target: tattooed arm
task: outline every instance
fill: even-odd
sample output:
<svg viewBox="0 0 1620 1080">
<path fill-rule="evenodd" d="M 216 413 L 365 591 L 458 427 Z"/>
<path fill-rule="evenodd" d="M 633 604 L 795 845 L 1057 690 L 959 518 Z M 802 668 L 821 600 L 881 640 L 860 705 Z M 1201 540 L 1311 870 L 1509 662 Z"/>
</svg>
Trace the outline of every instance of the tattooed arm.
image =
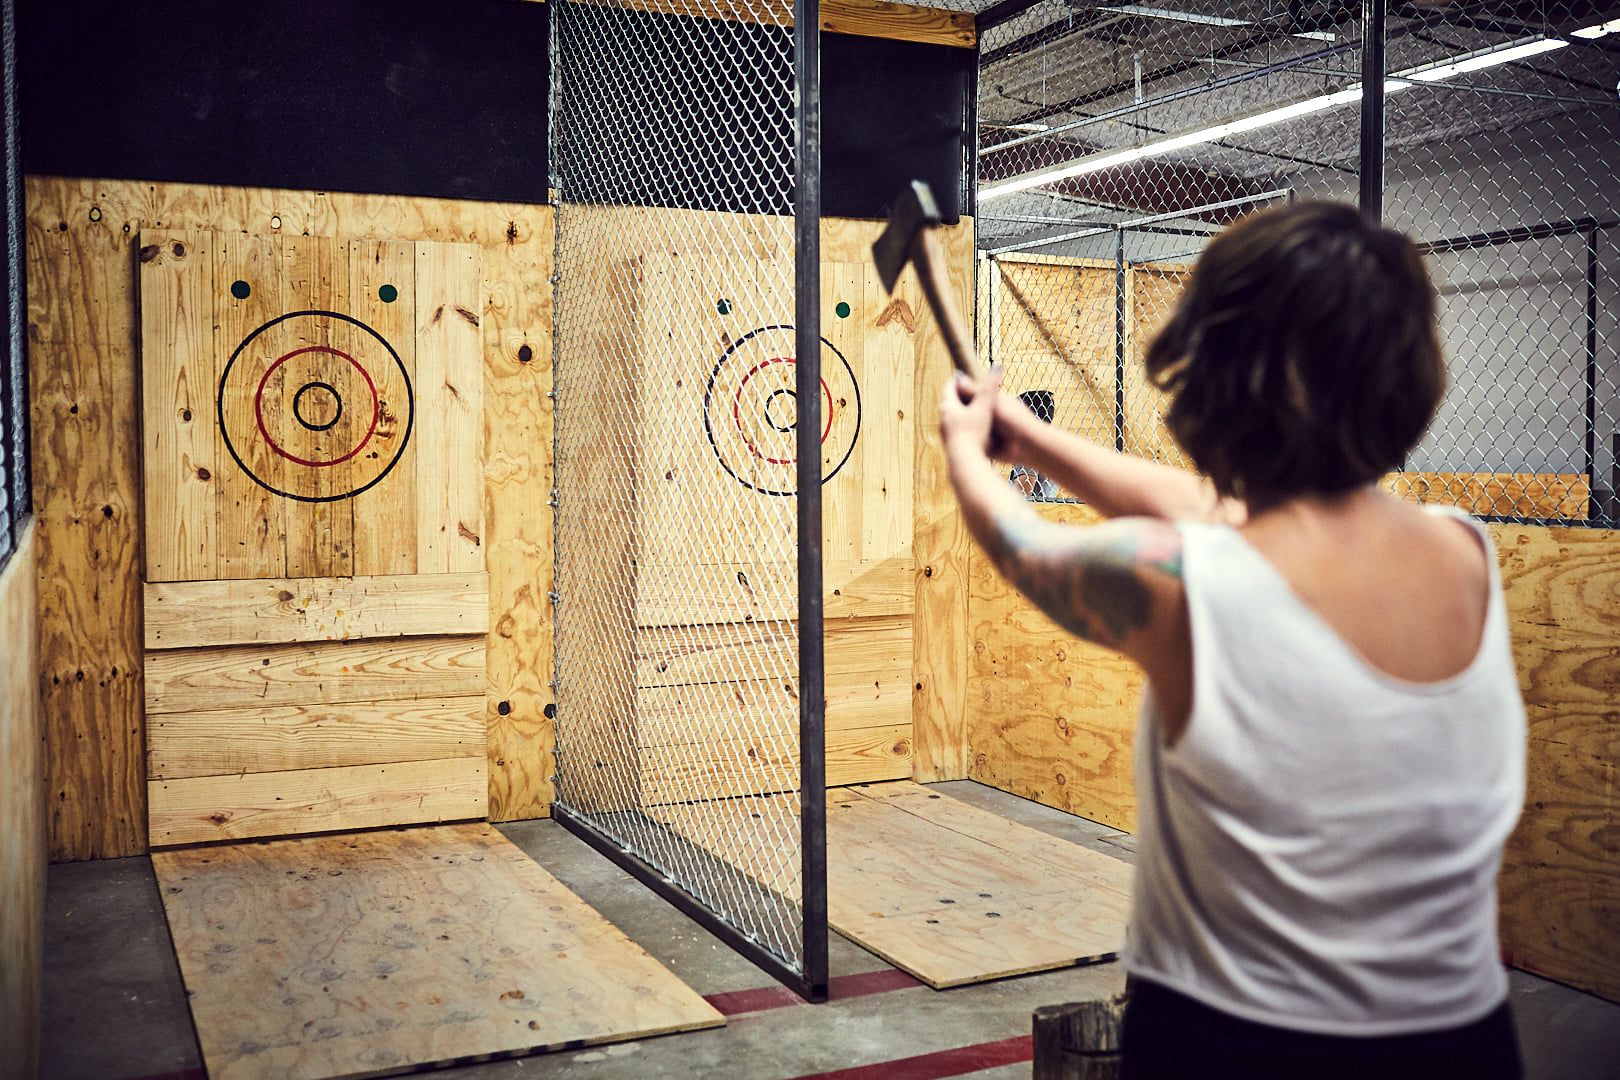
<svg viewBox="0 0 1620 1080">
<path fill-rule="evenodd" d="M 1181 535 L 1169 521 L 1143 517 L 1121 518 L 1083 529 L 1045 521 L 1003 477 L 986 453 L 992 430 L 992 403 L 999 392 L 1000 372 L 994 371 L 976 387 L 966 382 L 949 386 L 941 403 L 940 425 L 951 476 L 969 531 L 1008 580 L 1062 627 L 1081 638 L 1121 652 L 1140 663 L 1153 683 L 1170 742 L 1178 736 L 1191 709 L 1191 648 L 1181 570 Z"/>
<path fill-rule="evenodd" d="M 1004 503 L 1003 492 L 1011 491 L 992 466 L 989 478 L 976 478 L 970 465 L 956 482 L 969 528 L 1004 577 L 1055 621 L 1079 637 L 1141 659 L 1162 638 L 1180 600 L 1181 544 L 1173 525 L 1151 519 L 1121 519 L 1086 529 L 1046 522 L 1013 491 L 1012 496 L 1023 505 L 990 507 L 988 503 Z"/>
</svg>

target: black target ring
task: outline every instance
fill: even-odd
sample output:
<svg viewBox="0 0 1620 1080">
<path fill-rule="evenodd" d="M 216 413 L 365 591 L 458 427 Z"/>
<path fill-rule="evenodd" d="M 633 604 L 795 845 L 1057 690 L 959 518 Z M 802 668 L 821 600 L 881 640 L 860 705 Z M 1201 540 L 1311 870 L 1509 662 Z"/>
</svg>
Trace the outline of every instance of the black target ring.
<svg viewBox="0 0 1620 1080">
<path fill-rule="evenodd" d="M 414 427 L 415 400 L 410 375 L 398 353 L 380 333 L 360 320 L 346 314 L 320 309 L 308 309 L 285 313 L 270 320 L 253 331 L 233 351 L 220 376 L 216 397 L 217 422 L 227 450 L 239 469 L 260 487 L 278 496 L 306 503 L 326 503 L 356 497 L 380 483 L 397 465 L 409 443 Z M 313 317 L 339 320 L 359 328 L 380 344 L 392 360 L 403 382 L 407 407 L 404 431 L 392 456 L 377 474 L 364 484 L 350 490 L 326 495 L 306 495 L 284 490 L 260 477 L 247 464 L 232 439 L 226 423 L 226 389 L 231 370 L 243 352 L 255 339 L 288 320 L 302 317 Z M 334 418 L 330 427 L 338 421 Z"/>
<path fill-rule="evenodd" d="M 336 388 L 329 384 L 321 381 L 312 381 L 302 385 L 295 395 L 293 403 L 294 418 L 309 431 L 328 431 L 336 425 L 341 418 L 343 410 L 342 398 Z M 316 390 L 325 390 L 331 395 L 336 407 L 333 416 L 325 424 L 315 424 L 304 417 L 302 410 L 305 394 Z"/>
<path fill-rule="evenodd" d="M 764 410 L 767 422 L 777 431 L 785 433 L 793 430 L 796 426 L 797 393 L 785 388 L 777 388 L 767 399 Z M 774 407 L 777 400 L 783 396 L 792 398 L 795 411 L 795 418 L 793 422 L 785 425 L 779 423 L 774 414 Z"/>
<path fill-rule="evenodd" d="M 796 496 L 797 488 L 774 488 L 754 483 L 744 477 L 728 462 L 717 438 L 712 417 L 715 409 L 716 385 L 728 363 L 744 345 L 763 334 L 773 331 L 785 331 L 791 334 L 795 328 L 790 324 L 773 324 L 752 329 L 726 348 L 711 371 L 704 393 L 703 414 L 705 434 L 717 461 L 730 476 L 745 487 L 765 495 L 776 496 Z M 854 423 L 848 446 L 836 464 L 821 477 L 823 486 L 835 477 L 848 461 L 858 443 L 862 412 L 859 383 L 846 357 L 823 336 L 819 342 L 839 360 L 847 376 L 854 403 Z M 797 415 L 794 424 L 785 428 L 771 422 L 770 426 L 783 433 L 797 428 Z M 825 374 L 822 380 L 823 392 L 829 394 Z M 766 404 L 778 397 L 780 393 L 772 393 Z M 830 426 L 832 418 L 830 411 L 826 420 Z"/>
</svg>

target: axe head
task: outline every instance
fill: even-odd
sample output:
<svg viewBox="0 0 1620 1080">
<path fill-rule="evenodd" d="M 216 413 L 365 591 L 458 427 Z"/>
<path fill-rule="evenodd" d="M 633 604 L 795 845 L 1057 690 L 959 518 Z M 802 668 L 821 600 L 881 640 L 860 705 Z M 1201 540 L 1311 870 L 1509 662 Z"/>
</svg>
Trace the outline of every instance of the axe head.
<svg viewBox="0 0 1620 1080">
<path fill-rule="evenodd" d="M 921 230 L 940 224 L 941 216 L 929 186 L 920 180 L 913 180 L 898 196 L 890 211 L 886 228 L 873 245 L 873 257 L 886 292 L 892 293 L 898 278 L 909 260 L 913 241 Z"/>
</svg>

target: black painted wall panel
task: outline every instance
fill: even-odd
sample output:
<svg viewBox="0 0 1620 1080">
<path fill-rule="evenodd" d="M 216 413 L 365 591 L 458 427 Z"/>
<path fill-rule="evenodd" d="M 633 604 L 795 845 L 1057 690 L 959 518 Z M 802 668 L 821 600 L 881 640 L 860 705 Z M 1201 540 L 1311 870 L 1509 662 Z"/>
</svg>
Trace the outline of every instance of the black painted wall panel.
<svg viewBox="0 0 1620 1080">
<path fill-rule="evenodd" d="M 547 5 L 504 0 L 18 0 L 25 168 L 34 173 L 453 197 L 499 201 L 544 202 L 547 189 Z"/>
</svg>

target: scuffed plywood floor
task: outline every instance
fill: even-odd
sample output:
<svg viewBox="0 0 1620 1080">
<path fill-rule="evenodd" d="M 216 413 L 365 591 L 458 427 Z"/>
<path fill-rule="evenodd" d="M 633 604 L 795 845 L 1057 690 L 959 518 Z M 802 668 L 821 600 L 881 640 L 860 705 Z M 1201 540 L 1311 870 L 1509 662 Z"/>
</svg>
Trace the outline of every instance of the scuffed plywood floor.
<svg viewBox="0 0 1620 1080">
<path fill-rule="evenodd" d="M 905 780 L 829 790 L 827 798 L 828 890 L 829 922 L 834 929 L 933 987 L 942 988 L 1113 958 L 1122 946 L 1129 913 L 1132 869 L 1122 862 Z M 764 834 L 758 823 L 777 819 L 785 810 L 761 802 L 797 804 L 797 793 L 658 807 L 647 812 L 794 901 L 800 895 L 796 861 L 786 866 L 774 850 L 759 850 Z"/>
<path fill-rule="evenodd" d="M 488 824 L 461 824 L 157 852 L 152 857 L 208 1072 L 212 1080 L 298 1080 L 389 1075 L 438 1064 L 506 1057 L 721 1025 L 722 1015 Z"/>
</svg>

